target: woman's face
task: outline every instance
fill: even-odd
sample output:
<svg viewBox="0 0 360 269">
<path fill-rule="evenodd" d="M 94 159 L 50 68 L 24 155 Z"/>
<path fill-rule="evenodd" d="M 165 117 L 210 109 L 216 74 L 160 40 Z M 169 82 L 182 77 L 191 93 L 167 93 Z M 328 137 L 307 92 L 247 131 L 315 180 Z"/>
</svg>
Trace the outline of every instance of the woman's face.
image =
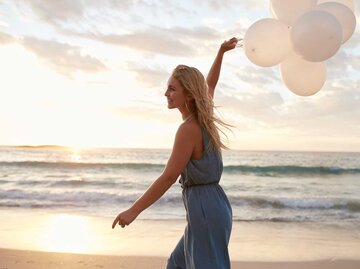
<svg viewBox="0 0 360 269">
<path fill-rule="evenodd" d="M 183 88 L 177 79 L 171 76 L 168 81 L 167 91 L 166 89 L 165 95 L 167 98 L 168 104 L 168 108 L 171 109 L 176 108 L 180 109 L 185 108 L 186 97 Z"/>
</svg>

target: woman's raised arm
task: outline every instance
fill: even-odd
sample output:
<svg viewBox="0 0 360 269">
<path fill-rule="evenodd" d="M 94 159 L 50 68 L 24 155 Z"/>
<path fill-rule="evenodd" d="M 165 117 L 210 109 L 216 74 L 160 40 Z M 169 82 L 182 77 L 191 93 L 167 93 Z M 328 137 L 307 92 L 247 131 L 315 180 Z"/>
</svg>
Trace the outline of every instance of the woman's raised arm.
<svg viewBox="0 0 360 269">
<path fill-rule="evenodd" d="M 224 53 L 229 50 L 234 49 L 238 41 L 237 38 L 234 37 L 230 39 L 223 42 L 220 47 L 206 79 L 210 96 L 213 98 L 215 89 L 216 86 L 218 81 L 221 69 L 222 61 Z"/>
</svg>

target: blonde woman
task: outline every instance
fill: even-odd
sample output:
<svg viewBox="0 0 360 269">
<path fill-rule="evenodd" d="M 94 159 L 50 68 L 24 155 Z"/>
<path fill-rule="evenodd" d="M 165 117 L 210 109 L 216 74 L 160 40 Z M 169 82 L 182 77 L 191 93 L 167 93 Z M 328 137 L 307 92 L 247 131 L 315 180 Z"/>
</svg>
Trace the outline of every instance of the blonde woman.
<svg viewBox="0 0 360 269">
<path fill-rule="evenodd" d="M 225 52 L 234 48 L 237 42 L 237 38 L 232 38 L 221 45 L 206 80 L 202 74 L 195 68 L 182 65 L 176 67 L 168 81 L 168 85 L 165 94 L 167 98 L 169 109 L 177 108 L 182 115 L 183 121 L 177 131 L 171 155 L 163 172 L 140 198 L 127 210 L 119 214 L 115 219 L 112 225 L 112 229 L 118 224 L 124 227 L 132 222 L 144 210 L 155 202 L 176 182 L 177 178 L 181 174 L 180 182 L 183 189 L 183 200 L 186 211 L 187 224 L 184 234 L 168 260 L 167 269 L 230 269 L 230 261 L 228 251 L 228 245 L 232 224 L 232 212 L 230 204 L 224 192 L 219 183 L 223 168 L 220 149 L 225 148 L 219 137 L 219 125 L 226 126 L 224 122 L 215 117 L 213 113 L 213 98 L 215 89 L 220 73 L 223 56 Z"/>
</svg>

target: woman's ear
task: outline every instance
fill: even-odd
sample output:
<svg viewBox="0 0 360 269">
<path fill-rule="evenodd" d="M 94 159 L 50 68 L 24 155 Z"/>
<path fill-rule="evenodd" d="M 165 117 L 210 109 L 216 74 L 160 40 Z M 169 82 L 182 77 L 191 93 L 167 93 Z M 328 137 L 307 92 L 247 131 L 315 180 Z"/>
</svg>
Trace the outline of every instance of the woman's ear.
<svg viewBox="0 0 360 269">
<path fill-rule="evenodd" d="M 189 102 L 195 99 L 189 94 L 186 96 L 186 101 Z"/>
</svg>

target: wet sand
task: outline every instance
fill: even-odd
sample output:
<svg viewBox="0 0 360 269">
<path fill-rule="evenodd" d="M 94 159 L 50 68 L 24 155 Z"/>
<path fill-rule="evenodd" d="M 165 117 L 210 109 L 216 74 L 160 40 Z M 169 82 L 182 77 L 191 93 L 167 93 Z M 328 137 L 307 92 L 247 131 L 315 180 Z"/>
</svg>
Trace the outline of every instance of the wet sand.
<svg viewBox="0 0 360 269">
<path fill-rule="evenodd" d="M 4 249 L 0 249 L 0 269 L 39 269 L 43 268 L 50 269 L 79 269 L 83 268 L 112 269 L 147 269 L 165 268 L 166 264 L 166 258 L 162 257 L 132 256 L 118 256 L 96 255 L 72 254 L 31 251 Z M 232 262 L 232 269 L 356 269 L 360 268 L 360 261 L 342 260 L 322 260 L 324 261 L 280 262 L 262 262 L 240 261 Z"/>
</svg>

